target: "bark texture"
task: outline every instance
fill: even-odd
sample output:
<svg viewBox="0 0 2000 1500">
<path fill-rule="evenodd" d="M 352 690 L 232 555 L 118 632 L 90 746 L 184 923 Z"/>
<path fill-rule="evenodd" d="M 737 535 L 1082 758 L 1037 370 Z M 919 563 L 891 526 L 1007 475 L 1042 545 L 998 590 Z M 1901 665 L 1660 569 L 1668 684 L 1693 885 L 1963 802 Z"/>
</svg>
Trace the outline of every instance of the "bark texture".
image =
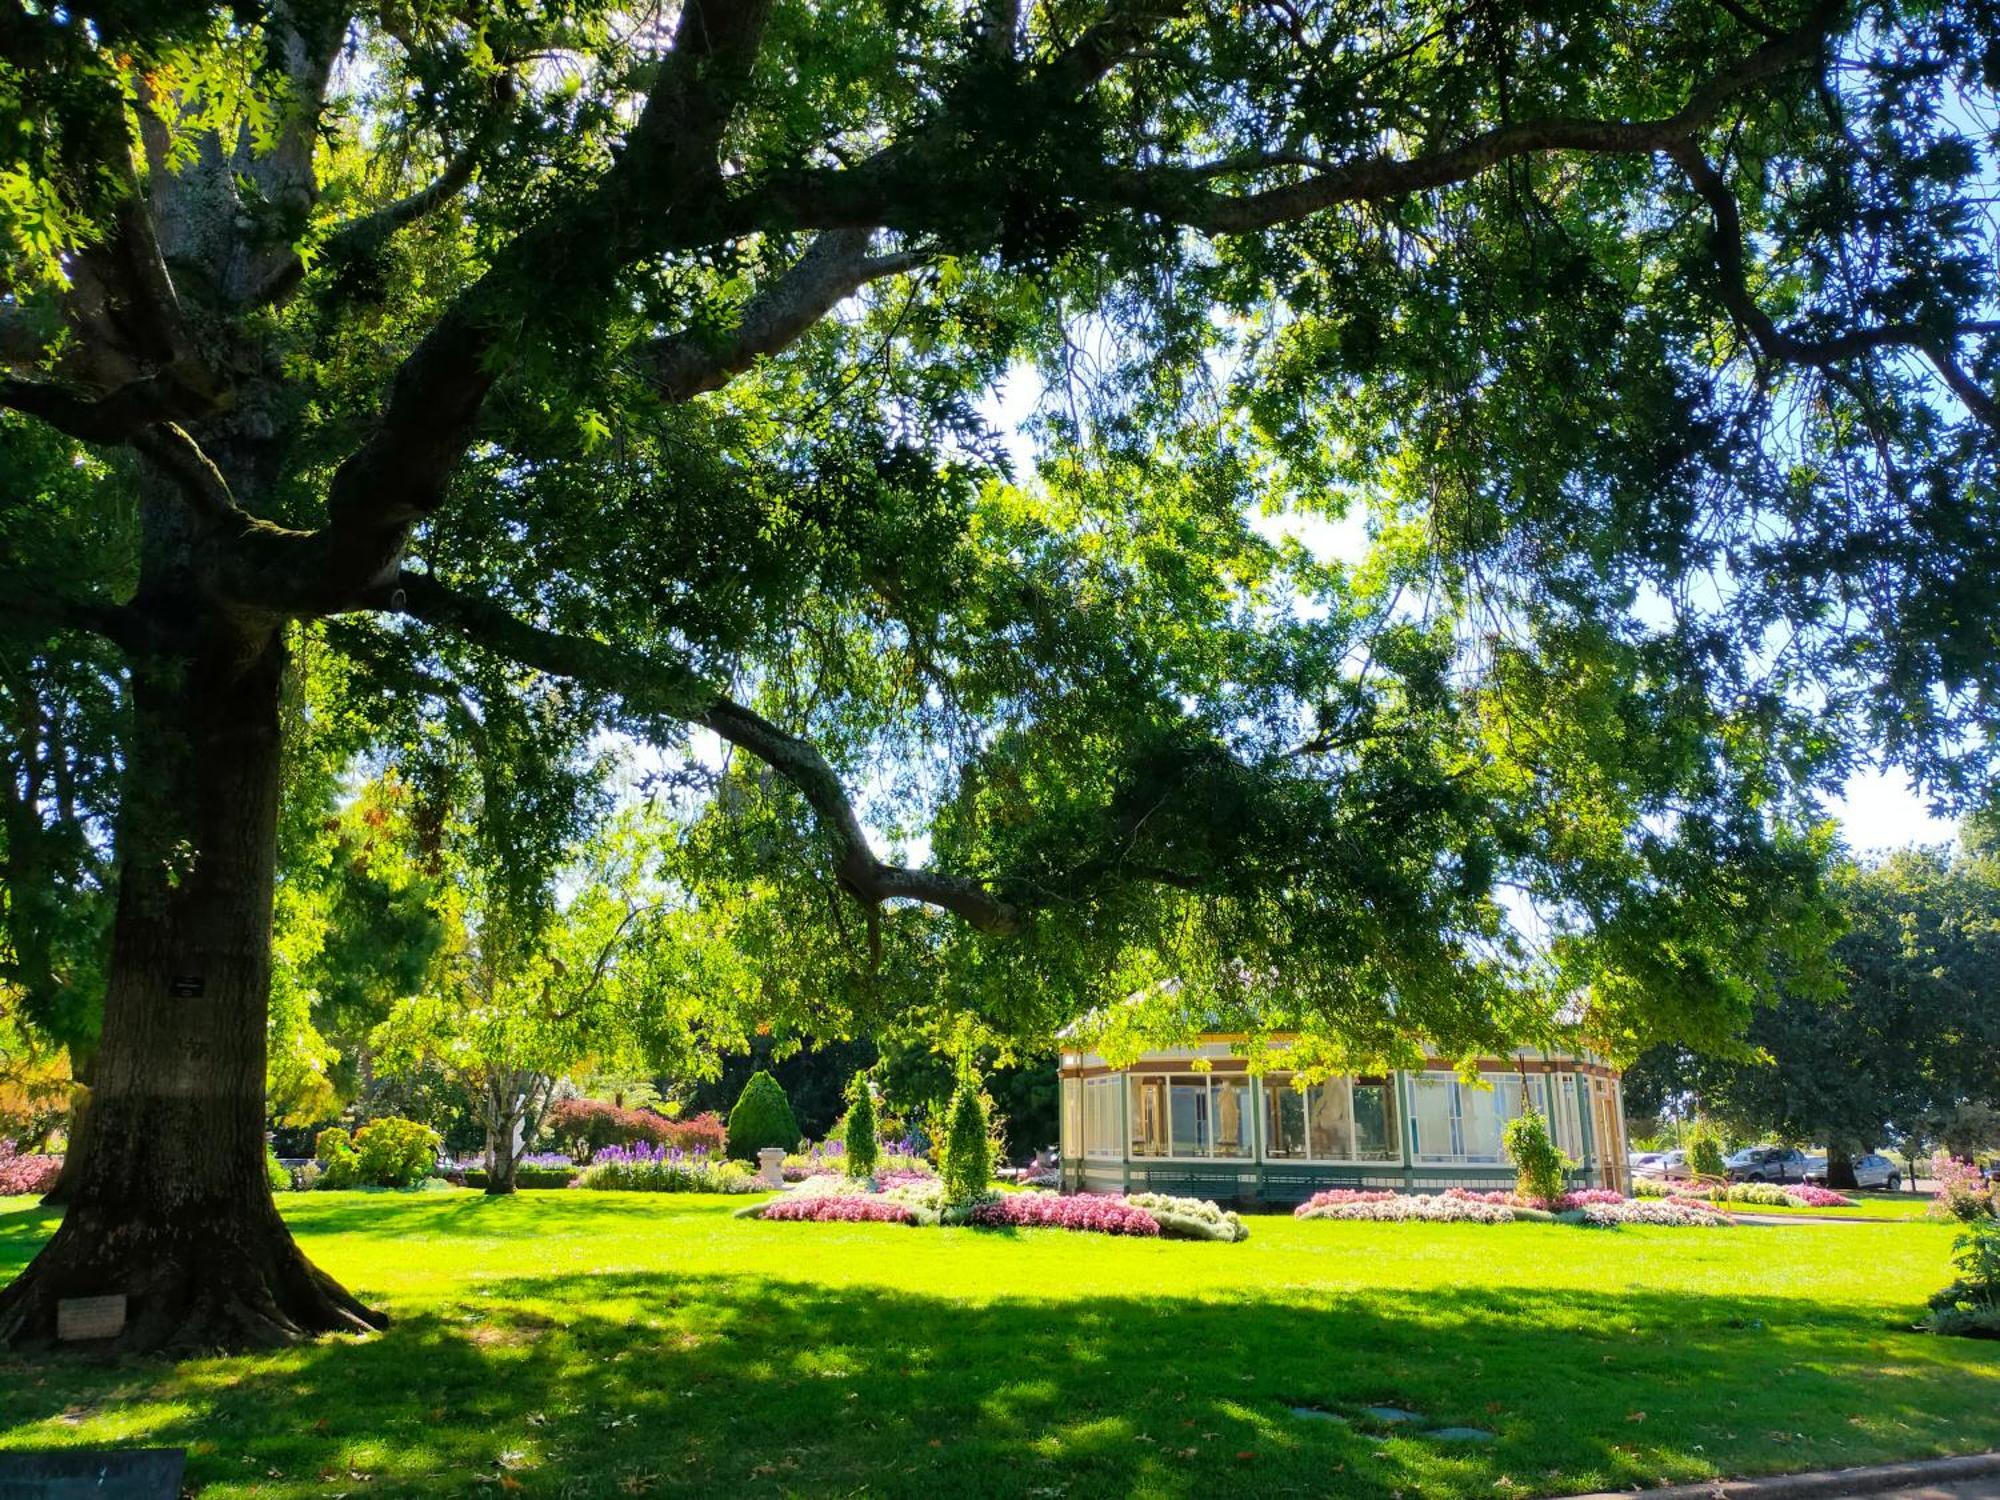
<svg viewBox="0 0 2000 1500">
<path fill-rule="evenodd" d="M 178 618 L 159 612 L 162 648 L 133 665 L 136 729 L 119 832 L 123 858 L 101 1045 L 96 1055 L 86 1139 L 62 1227 L 27 1270 L 0 1294 L 0 1344 L 39 1343 L 53 1338 L 62 1299 L 122 1293 L 129 1300 L 121 1348 L 147 1351 L 279 1345 L 309 1334 L 381 1326 L 381 1321 L 305 1260 L 277 1212 L 264 1171 L 266 1036 L 284 653 L 276 622 L 250 622 L 183 606 Z"/>
</svg>

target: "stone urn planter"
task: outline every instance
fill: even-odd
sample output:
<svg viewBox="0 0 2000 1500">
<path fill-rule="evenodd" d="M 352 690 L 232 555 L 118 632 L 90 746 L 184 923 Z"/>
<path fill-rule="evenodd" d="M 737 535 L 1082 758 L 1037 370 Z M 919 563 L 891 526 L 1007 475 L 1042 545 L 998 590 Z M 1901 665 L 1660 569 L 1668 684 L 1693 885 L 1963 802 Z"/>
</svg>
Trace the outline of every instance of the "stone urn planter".
<svg viewBox="0 0 2000 1500">
<path fill-rule="evenodd" d="M 771 1188 L 780 1188 L 784 1187 L 783 1164 L 785 1153 L 782 1149 L 774 1147 L 766 1147 L 759 1150 L 758 1157 L 760 1175 L 764 1183 Z"/>
</svg>

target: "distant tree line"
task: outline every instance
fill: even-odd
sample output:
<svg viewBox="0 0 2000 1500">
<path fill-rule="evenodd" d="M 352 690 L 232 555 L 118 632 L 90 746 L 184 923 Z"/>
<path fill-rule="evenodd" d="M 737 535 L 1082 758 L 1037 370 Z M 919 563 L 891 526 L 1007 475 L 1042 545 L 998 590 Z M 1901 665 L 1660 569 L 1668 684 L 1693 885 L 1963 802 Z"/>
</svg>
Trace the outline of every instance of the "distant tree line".
<svg viewBox="0 0 2000 1500">
<path fill-rule="evenodd" d="M 1892 1149 L 1914 1158 L 1940 1148 L 1964 1158 L 2000 1142 L 2000 819 L 1969 818 L 1956 848 L 1912 848 L 1871 861 L 1845 860 L 1833 872 L 1831 889 L 1846 926 L 1834 947 L 1834 991 L 1802 977 L 1754 1015 L 1741 1046 L 1718 1054 L 1669 1045 L 1649 1050 L 1625 1075 L 1627 1111 L 1635 1117 L 1705 1115 L 1739 1137 L 1825 1144 L 1833 1185 L 1851 1185 L 1851 1157 L 1872 1149 Z"/>
</svg>

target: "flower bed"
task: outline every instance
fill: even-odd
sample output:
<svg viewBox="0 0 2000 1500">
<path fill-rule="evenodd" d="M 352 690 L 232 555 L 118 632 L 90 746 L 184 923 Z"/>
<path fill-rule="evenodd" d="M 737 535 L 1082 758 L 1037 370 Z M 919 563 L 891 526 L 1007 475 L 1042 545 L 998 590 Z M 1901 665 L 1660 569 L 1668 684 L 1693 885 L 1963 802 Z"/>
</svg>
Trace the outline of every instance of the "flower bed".
<svg viewBox="0 0 2000 1500">
<path fill-rule="evenodd" d="M 1212 1201 L 1150 1193 L 1126 1195 L 1125 1202 L 1150 1214 L 1158 1223 L 1160 1235 L 1165 1238 L 1234 1243 L 1248 1238 L 1249 1230 L 1236 1213 L 1223 1210 Z"/>
<path fill-rule="evenodd" d="M 1294 1209 L 1294 1217 L 1325 1217 L 1311 1210 L 1343 1205 L 1387 1202 L 1403 1196 L 1393 1191 L 1380 1190 L 1330 1189 L 1319 1192 L 1306 1202 Z"/>
<path fill-rule="evenodd" d="M 747 1193 L 757 1191 L 760 1185 L 754 1173 L 745 1164 L 710 1155 L 705 1149 L 687 1150 L 677 1147 L 641 1145 L 602 1148 L 572 1184 L 578 1189 L 594 1190 L 674 1192 Z"/>
<path fill-rule="evenodd" d="M 1734 1204 L 1750 1207 L 1857 1207 L 1859 1201 L 1825 1188 L 1804 1184 L 1788 1186 L 1760 1183 L 1722 1183 L 1664 1182 L 1639 1178 L 1634 1185 L 1636 1198 L 1682 1203 L 1713 1204 Z"/>
<path fill-rule="evenodd" d="M 1068 1195 L 1038 1192 L 992 1193 L 969 1205 L 946 1205 L 943 1185 L 934 1178 L 917 1180 L 876 1192 L 864 1182 L 826 1175 L 809 1179 L 780 1198 L 739 1211 L 743 1216 L 794 1221 L 895 1222 L 919 1226 L 964 1225 L 981 1228 L 1050 1228 L 1136 1236 L 1223 1239 L 1248 1237 L 1232 1216 L 1193 1200 L 1159 1199 L 1162 1204 L 1176 1204 L 1185 1212 L 1164 1211 L 1158 1215 L 1115 1195 Z M 1217 1216 L 1220 1226 L 1198 1221 L 1203 1207 Z M 1182 1232 L 1176 1237 L 1163 1225 L 1169 1217 Z"/>
<path fill-rule="evenodd" d="M 1630 1224 L 1677 1227 L 1730 1227 L 1733 1222 L 1727 1215 L 1707 1205 L 1690 1200 L 1625 1200 L 1615 1203 L 1594 1203 L 1562 1215 L 1562 1221 L 1590 1227 L 1613 1227 Z"/>
<path fill-rule="evenodd" d="M 49 1191 L 61 1170 L 63 1159 L 61 1155 L 29 1154 L 17 1153 L 13 1141 L 0 1138 L 0 1196 L 39 1194 Z"/>
<path fill-rule="evenodd" d="M 915 1221 L 909 1208 L 901 1203 L 878 1196 L 827 1193 L 795 1195 L 763 1205 L 759 1218 L 787 1222 L 874 1222 L 909 1224 Z"/>
<path fill-rule="evenodd" d="M 1296 1218 L 1387 1222 L 1445 1222 L 1497 1224 L 1525 1221 L 1550 1221 L 1604 1227 L 1625 1223 L 1715 1227 L 1733 1222 L 1709 1205 L 1688 1200 L 1650 1201 L 1629 1200 L 1608 1189 L 1587 1189 L 1565 1194 L 1552 1205 L 1504 1191 L 1483 1192 L 1452 1188 L 1435 1195 L 1407 1195 L 1385 1190 L 1338 1189 L 1321 1192 L 1293 1210 Z"/>
<path fill-rule="evenodd" d="M 1514 1222 L 1523 1211 L 1506 1204 L 1489 1202 L 1470 1194 L 1407 1195 L 1390 1192 L 1372 1193 L 1337 1190 L 1317 1195 L 1294 1210 L 1295 1217 L 1306 1219 L 1334 1219 L 1391 1222 L 1421 1221 L 1497 1224 Z"/>
<path fill-rule="evenodd" d="M 1566 1192 L 1552 1202 L 1545 1199 L 1525 1197 L 1511 1190 L 1482 1192 L 1459 1188 L 1446 1189 L 1443 1196 L 1460 1198 L 1520 1209 L 1528 1209 L 1553 1213 L 1567 1212 L 1592 1204 L 1613 1204 L 1625 1202 L 1623 1195 L 1614 1190 L 1598 1188 L 1582 1189 Z"/>
<path fill-rule="evenodd" d="M 1000 1194 L 973 1207 L 966 1221 L 978 1227 L 1044 1227 L 1112 1234 L 1158 1237 L 1161 1231 L 1160 1222 L 1151 1214 L 1116 1197 L 1083 1194 L 1068 1196 L 1037 1192 Z"/>
</svg>

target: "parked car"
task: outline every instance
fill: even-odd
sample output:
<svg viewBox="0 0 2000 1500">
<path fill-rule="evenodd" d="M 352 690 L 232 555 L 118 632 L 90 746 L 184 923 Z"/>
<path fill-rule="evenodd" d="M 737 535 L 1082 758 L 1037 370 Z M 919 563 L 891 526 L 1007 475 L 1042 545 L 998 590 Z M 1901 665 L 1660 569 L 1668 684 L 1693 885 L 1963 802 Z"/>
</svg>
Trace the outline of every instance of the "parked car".
<svg viewBox="0 0 2000 1500">
<path fill-rule="evenodd" d="M 1803 1153 L 1794 1148 L 1775 1146 L 1747 1147 L 1726 1158 L 1725 1165 L 1729 1179 L 1734 1182 L 1758 1182 L 1777 1183 L 1805 1181 L 1808 1161 Z"/>
<path fill-rule="evenodd" d="M 1864 1189 L 1878 1188 L 1899 1192 L 1903 1181 L 1902 1170 L 1891 1158 L 1877 1153 L 1871 1153 L 1854 1158 L 1852 1163 L 1857 1187 Z M 1819 1158 L 1805 1180 L 1824 1185 L 1826 1177 L 1826 1162 Z"/>
<path fill-rule="evenodd" d="M 1628 1168 L 1634 1175 L 1648 1175 L 1648 1168 L 1666 1153 L 1646 1151 L 1648 1152 L 1628 1152 Z"/>
<path fill-rule="evenodd" d="M 1636 1175 L 1654 1179 L 1681 1181 L 1690 1179 L 1694 1174 L 1687 1160 L 1687 1153 L 1679 1149 L 1659 1154 L 1650 1163 L 1634 1169 Z"/>
</svg>

